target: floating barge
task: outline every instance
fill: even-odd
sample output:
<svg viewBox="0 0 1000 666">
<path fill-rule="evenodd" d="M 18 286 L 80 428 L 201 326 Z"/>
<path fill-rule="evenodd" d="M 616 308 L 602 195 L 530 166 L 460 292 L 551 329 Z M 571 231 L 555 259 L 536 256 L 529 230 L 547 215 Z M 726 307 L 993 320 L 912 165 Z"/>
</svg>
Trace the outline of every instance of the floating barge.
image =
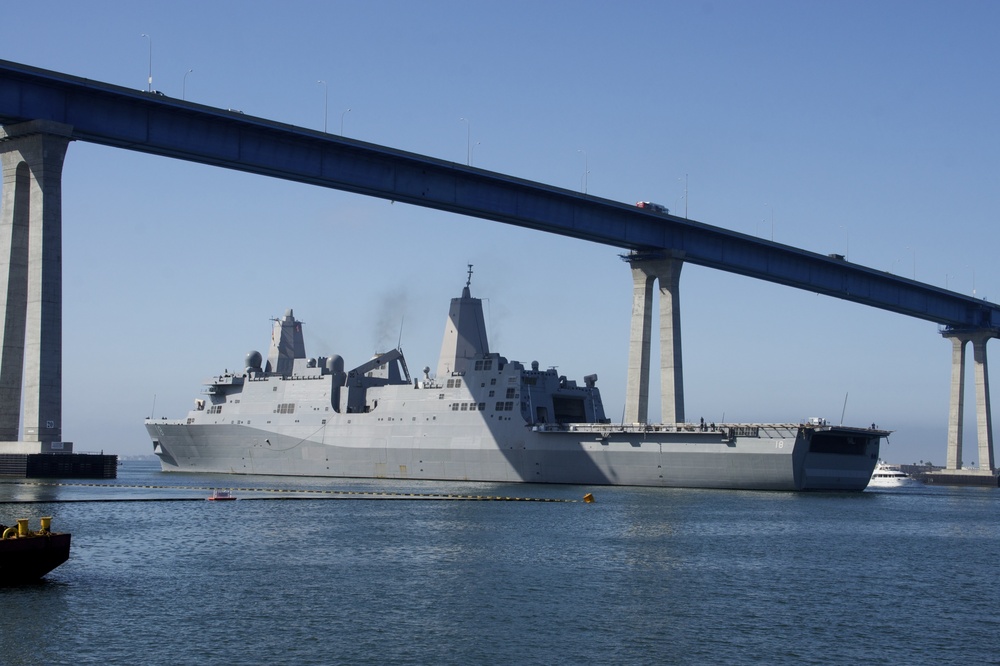
<svg viewBox="0 0 1000 666">
<path fill-rule="evenodd" d="M 69 559 L 71 535 L 67 533 L 55 533 L 50 531 L 51 517 L 42 517 L 41 528 L 38 532 L 29 531 L 27 519 L 19 519 L 17 526 L 7 527 L 0 524 L 0 587 L 35 582 Z"/>
</svg>

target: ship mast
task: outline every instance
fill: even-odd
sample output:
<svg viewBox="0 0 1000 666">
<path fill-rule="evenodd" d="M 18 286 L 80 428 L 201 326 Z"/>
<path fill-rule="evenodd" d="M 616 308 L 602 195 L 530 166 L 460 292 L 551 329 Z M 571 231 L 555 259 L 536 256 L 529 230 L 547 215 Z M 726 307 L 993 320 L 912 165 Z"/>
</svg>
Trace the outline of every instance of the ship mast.
<svg viewBox="0 0 1000 666">
<path fill-rule="evenodd" d="M 437 373 L 439 379 L 456 374 L 463 374 L 474 359 L 480 359 L 489 354 L 489 350 L 481 299 L 472 298 L 470 289 L 473 265 L 469 263 L 467 281 L 460 298 L 452 298 L 443 338 Z"/>
</svg>

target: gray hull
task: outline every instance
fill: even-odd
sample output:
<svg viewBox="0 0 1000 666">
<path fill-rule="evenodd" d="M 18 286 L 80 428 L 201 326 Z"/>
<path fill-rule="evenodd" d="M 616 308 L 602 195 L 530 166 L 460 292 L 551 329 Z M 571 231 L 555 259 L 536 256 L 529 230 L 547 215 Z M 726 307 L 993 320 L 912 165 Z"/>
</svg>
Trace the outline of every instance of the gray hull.
<svg viewBox="0 0 1000 666">
<path fill-rule="evenodd" d="M 440 426 L 443 432 L 428 428 L 418 433 L 408 432 L 409 428 L 359 424 L 356 416 L 349 428 L 326 425 L 318 432 L 308 426 L 266 429 L 236 424 L 191 425 L 154 420 L 146 424 L 164 471 L 400 479 L 546 483 L 772 490 L 864 490 L 878 458 L 879 437 L 870 431 L 854 429 L 818 429 L 794 425 L 752 426 L 717 426 L 715 431 L 637 427 L 596 428 L 589 424 L 543 431 L 522 425 L 520 434 L 508 438 L 506 447 L 493 439 L 489 429 Z M 844 447 L 842 451 L 816 451 L 813 440 L 818 433 Z M 754 434 L 738 437 L 739 430 Z M 374 420 L 371 414 L 358 416 Z"/>
</svg>

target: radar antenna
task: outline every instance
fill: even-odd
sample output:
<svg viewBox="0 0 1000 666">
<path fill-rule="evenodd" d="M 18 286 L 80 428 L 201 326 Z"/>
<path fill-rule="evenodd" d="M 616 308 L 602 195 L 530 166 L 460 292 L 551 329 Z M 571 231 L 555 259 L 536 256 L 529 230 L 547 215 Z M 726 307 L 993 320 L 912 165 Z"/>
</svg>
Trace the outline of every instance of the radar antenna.
<svg viewBox="0 0 1000 666">
<path fill-rule="evenodd" d="M 468 277 L 467 279 L 466 288 L 470 287 L 471 283 L 471 279 L 473 272 L 472 270 L 473 266 L 472 264 L 468 264 Z"/>
</svg>

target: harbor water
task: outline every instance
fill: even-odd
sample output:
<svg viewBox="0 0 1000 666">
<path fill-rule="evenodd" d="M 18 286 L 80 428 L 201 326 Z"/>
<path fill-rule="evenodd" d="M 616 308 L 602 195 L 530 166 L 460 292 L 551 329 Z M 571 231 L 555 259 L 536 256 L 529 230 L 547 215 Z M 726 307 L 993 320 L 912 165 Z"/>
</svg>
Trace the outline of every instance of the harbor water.
<svg viewBox="0 0 1000 666">
<path fill-rule="evenodd" d="M 226 476 L 160 473 L 156 462 L 124 462 L 116 480 L 90 482 L 0 479 L 0 524 L 52 515 L 53 530 L 73 533 L 71 558 L 37 584 L 0 588 L 0 663 L 7 664 L 499 664 L 1000 664 L 1000 611 L 997 577 L 1000 548 L 1000 490 L 987 488 L 911 487 L 844 494 L 753 492 Z M 236 502 L 205 502 L 214 489 L 232 489 Z"/>
</svg>

